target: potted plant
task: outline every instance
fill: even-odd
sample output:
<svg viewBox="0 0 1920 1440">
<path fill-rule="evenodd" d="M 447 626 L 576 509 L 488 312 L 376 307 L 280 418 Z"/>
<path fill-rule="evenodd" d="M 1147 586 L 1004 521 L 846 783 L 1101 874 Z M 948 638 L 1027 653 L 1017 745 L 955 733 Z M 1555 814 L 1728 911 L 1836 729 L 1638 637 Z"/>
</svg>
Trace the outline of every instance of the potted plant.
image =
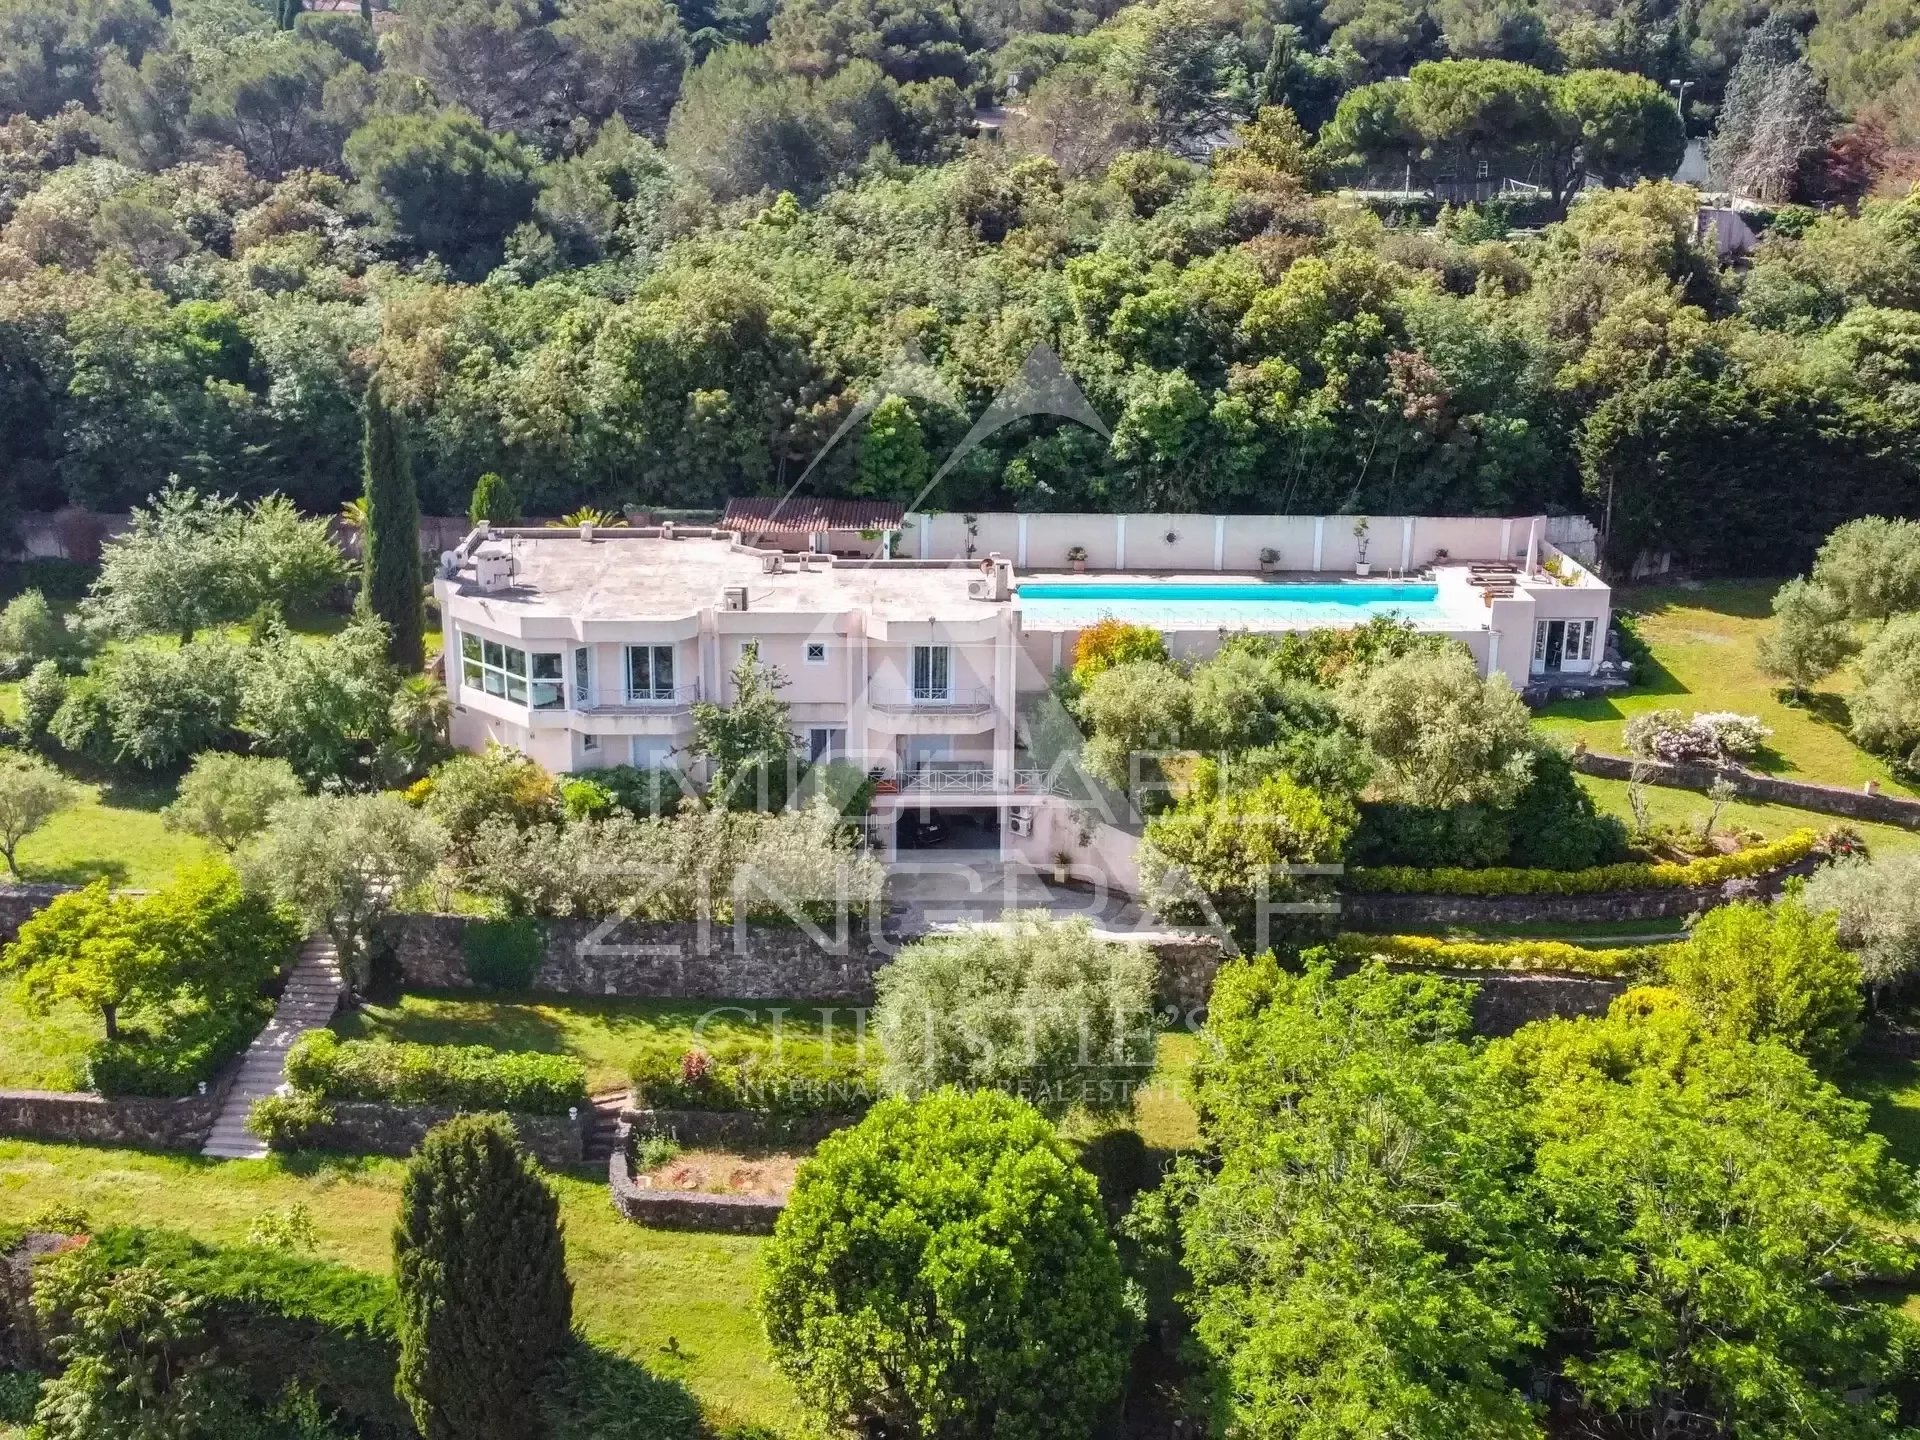
<svg viewBox="0 0 1920 1440">
<path fill-rule="evenodd" d="M 1263 547 L 1259 553 L 1259 564 L 1262 573 L 1270 573 L 1278 569 L 1280 557 L 1278 550 L 1271 547 Z"/>
<path fill-rule="evenodd" d="M 1075 573 L 1085 573 L 1088 555 L 1086 548 L 1077 544 L 1069 547 L 1066 557 L 1072 565 Z"/>
<path fill-rule="evenodd" d="M 1065 885 L 1069 881 L 1072 861 L 1073 857 L 1070 853 L 1063 850 L 1055 853 L 1053 857 L 1053 882 L 1058 885 Z"/>
<path fill-rule="evenodd" d="M 1370 575 L 1370 565 L 1368 560 L 1369 548 L 1369 520 L 1363 516 L 1355 524 L 1352 531 L 1357 543 L 1356 562 L 1356 575 L 1364 577 Z"/>
</svg>

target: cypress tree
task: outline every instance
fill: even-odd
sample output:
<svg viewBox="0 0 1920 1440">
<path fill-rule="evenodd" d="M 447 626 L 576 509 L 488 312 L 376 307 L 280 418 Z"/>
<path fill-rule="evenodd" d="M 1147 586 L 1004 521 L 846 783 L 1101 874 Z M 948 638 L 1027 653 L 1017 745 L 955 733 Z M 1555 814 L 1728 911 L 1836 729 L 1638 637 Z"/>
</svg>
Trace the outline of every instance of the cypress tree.
<svg viewBox="0 0 1920 1440">
<path fill-rule="evenodd" d="M 418 673 L 424 666 L 424 614 L 420 557 L 420 507 L 398 418 L 388 403 L 378 374 L 368 385 L 365 404 L 364 469 L 366 521 L 363 537 L 363 597 L 371 611 L 389 627 L 389 658 L 407 674 Z"/>
<path fill-rule="evenodd" d="M 570 1340 L 572 1287 L 566 1275 L 557 1200 L 502 1115 L 462 1115 L 430 1131 L 407 1165 L 394 1239 L 394 1275 L 400 1299 L 398 1395 L 410 1408 L 424 1440 L 529 1440 L 541 1434 L 541 1383 Z"/>
</svg>

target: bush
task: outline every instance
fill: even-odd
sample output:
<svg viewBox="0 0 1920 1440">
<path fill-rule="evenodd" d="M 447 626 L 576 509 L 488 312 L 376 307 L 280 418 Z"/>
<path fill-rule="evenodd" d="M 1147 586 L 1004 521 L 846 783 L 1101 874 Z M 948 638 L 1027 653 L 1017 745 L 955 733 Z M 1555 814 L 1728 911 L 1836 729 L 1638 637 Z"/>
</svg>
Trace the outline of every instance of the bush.
<svg viewBox="0 0 1920 1440">
<path fill-rule="evenodd" d="M 171 649 L 138 642 L 107 651 L 91 663 L 84 675 L 68 683 L 61 706 L 49 721 L 48 731 L 64 750 L 103 765 L 155 770 L 175 768 L 202 751 L 224 747 L 234 739 L 247 658 L 244 648 L 216 636 Z"/>
<path fill-rule="evenodd" d="M 1100 1113 L 1126 1110 L 1154 1064 L 1153 1032 L 1157 961 L 1147 948 L 1097 940 L 1086 920 L 1056 921 L 1031 911 L 1008 916 L 996 931 L 974 930 L 916 941 L 879 972 L 872 1026 L 886 1056 L 881 1078 L 888 1092 L 917 1097 L 949 1085 L 968 1090 L 993 1088 L 1020 1096 L 1056 1119 L 1077 1107 Z"/>
<path fill-rule="evenodd" d="M 1332 948 L 1341 960 L 1358 963 L 1374 960 L 1432 968 L 1561 972 L 1610 977 L 1629 977 L 1655 973 L 1663 947 L 1596 948 L 1549 940 L 1521 940 L 1502 942 L 1458 941 L 1423 935 L 1375 935 L 1350 933 L 1339 936 Z"/>
<path fill-rule="evenodd" d="M 1348 870 L 1342 882 L 1345 888 L 1354 892 L 1384 893 L 1487 895 L 1533 894 L 1558 895 L 1717 886 L 1728 880 L 1762 875 L 1798 862 L 1813 853 L 1819 838 L 1813 830 L 1803 830 L 1734 854 L 1711 856 L 1681 864 L 1665 862 L 1626 862 L 1568 871 L 1504 867 L 1481 869 L 1392 867 Z"/>
<path fill-rule="evenodd" d="M 1779 1040 L 1819 1064 L 1830 1066 L 1842 1058 L 1859 1032 L 1863 975 L 1859 959 L 1840 947 L 1833 915 L 1812 913 L 1792 894 L 1774 905 L 1746 902 L 1718 907 L 1702 917 L 1685 942 L 1670 948 L 1663 957 L 1664 982 L 1682 997 L 1711 1030 L 1732 1040 Z"/>
<path fill-rule="evenodd" d="M 1514 867 L 1573 871 L 1620 861 L 1628 854 L 1628 833 L 1620 820 L 1600 813 L 1590 792 L 1580 785 L 1568 757 L 1555 746 L 1541 746 L 1535 753 L 1532 777 L 1504 818 L 1509 841 L 1507 859 Z"/>
<path fill-rule="evenodd" d="M 297 1090 L 287 1094 L 273 1094 L 257 1099 L 249 1109 L 246 1124 L 250 1132 L 276 1150 L 297 1149 L 304 1145 L 315 1131 L 334 1124 L 335 1113 L 327 1102 L 312 1093 Z"/>
<path fill-rule="evenodd" d="M 865 1113 L 876 1097 L 879 1082 L 871 1066 L 856 1061 L 787 1055 L 776 1058 L 763 1051 L 751 1050 L 711 1054 L 698 1048 L 680 1053 L 654 1048 L 639 1055 L 631 1065 L 631 1085 L 635 1104 L 642 1108 L 758 1113 L 770 1116 L 853 1115 Z"/>
<path fill-rule="evenodd" d="M 1438 808 L 1387 803 L 1360 805 L 1359 822 L 1345 852 L 1349 863 L 1385 867 L 1421 863 L 1462 868 L 1481 868 L 1506 860 L 1510 847 L 1509 828 L 1502 813 L 1477 804 Z"/>
<path fill-rule="evenodd" d="M 616 802 L 613 792 L 606 786 L 592 779 L 584 778 L 570 778 L 560 785 L 560 798 L 563 816 L 568 821 L 604 818 L 613 812 Z"/>
<path fill-rule="evenodd" d="M 462 947 L 467 975 L 478 985 L 493 990 L 522 990 L 530 988 L 544 956 L 544 928 L 531 916 L 478 922 L 468 926 L 462 938 Z"/>
<path fill-rule="evenodd" d="M 212 841 L 230 854 L 244 842 L 265 829 L 275 808 L 303 792 L 291 765 L 283 759 L 208 752 L 197 756 L 180 783 L 176 798 L 162 813 L 164 826 Z"/>
<path fill-rule="evenodd" d="M 541 1432 L 542 1397 L 548 1373 L 569 1348 L 572 1288 L 567 1276 L 557 1200 L 503 1117 L 469 1115 L 431 1130 L 407 1166 L 394 1235 L 394 1273 L 400 1301 L 398 1389 L 427 1440 L 535 1436 Z"/>
<path fill-rule="evenodd" d="M 580 1062 L 570 1057 L 533 1052 L 502 1052 L 483 1046 L 440 1046 L 382 1041 L 344 1041 L 329 1031 L 319 1030 L 305 1034 L 288 1050 L 286 1076 L 295 1088 L 326 1100 L 372 1101 L 421 1106 L 447 1106 L 471 1111 L 502 1110 L 531 1114 L 561 1114 L 587 1103 L 586 1072 Z"/>
<path fill-rule="evenodd" d="M 619 808 L 635 816 L 650 817 L 670 816 L 679 810 L 686 797 L 685 783 L 677 771 L 637 768 L 630 765 L 617 765 L 594 772 L 593 781 L 607 790 Z"/>
<path fill-rule="evenodd" d="M 483 753 L 458 755 L 437 766 L 430 776 L 423 807 L 426 814 L 444 829 L 455 852 L 464 853 L 484 822 L 505 821 L 522 828 L 558 819 L 559 805 L 553 777 L 537 763 L 516 751 L 502 746 L 491 746 Z"/>
<path fill-rule="evenodd" d="M 1139 662 L 1166 663 L 1169 657 L 1164 639 L 1158 631 L 1150 627 L 1128 623 L 1109 616 L 1093 623 L 1079 633 L 1073 653 L 1072 676 L 1075 683 L 1083 688 L 1101 673 L 1121 665 Z"/>
<path fill-rule="evenodd" d="M 861 1433 L 1019 1436 L 1031 1440 L 1083 1440 L 1120 1393 L 1137 1325 L 1094 1181 L 1044 1116 L 1003 1094 L 943 1091 L 919 1101 L 885 1100 L 860 1124 L 830 1136 L 801 1170 L 767 1251 L 761 1310 L 775 1359 L 815 1419 Z"/>
<path fill-rule="evenodd" d="M 55 614 L 41 591 L 30 589 L 15 597 L 0 609 L 0 679 L 17 679 L 39 663 L 57 659 L 69 648 L 66 628 Z"/>
<path fill-rule="evenodd" d="M 67 697 L 68 679 L 54 661 L 43 661 L 33 667 L 19 686 L 19 729 L 22 737 L 30 743 L 38 744 L 48 737 L 53 720 Z"/>
<path fill-rule="evenodd" d="M 1748 756 L 1758 751 L 1772 735 L 1772 730 L 1756 718 L 1732 712 L 1702 712 L 1686 718 L 1678 709 L 1662 709 L 1635 716 L 1624 726 L 1623 741 L 1631 754 L 1675 764 L 1716 764 Z"/>
<path fill-rule="evenodd" d="M 130 1026 L 121 1039 L 97 1042 L 87 1058 L 88 1085 L 102 1095 L 115 1096 L 181 1097 L 192 1094 L 201 1081 L 210 1081 L 229 1060 L 244 1051 L 273 1015 L 273 1002 L 262 998 L 225 1008 L 175 1006 L 156 1018 L 148 1033 Z"/>
</svg>

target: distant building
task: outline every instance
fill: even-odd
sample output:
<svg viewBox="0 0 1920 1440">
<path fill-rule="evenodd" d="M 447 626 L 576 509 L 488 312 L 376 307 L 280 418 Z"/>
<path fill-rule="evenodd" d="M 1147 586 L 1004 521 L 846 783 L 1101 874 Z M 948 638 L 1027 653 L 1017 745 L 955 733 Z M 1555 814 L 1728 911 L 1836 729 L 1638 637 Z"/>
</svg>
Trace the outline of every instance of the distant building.
<svg viewBox="0 0 1920 1440">
<path fill-rule="evenodd" d="M 746 545 L 791 553 L 803 550 L 818 554 L 864 557 L 880 555 L 890 536 L 899 530 L 904 520 L 904 508 L 896 502 L 854 499 L 825 499 L 810 497 L 732 499 L 728 502 L 721 528 L 737 535 Z"/>
</svg>

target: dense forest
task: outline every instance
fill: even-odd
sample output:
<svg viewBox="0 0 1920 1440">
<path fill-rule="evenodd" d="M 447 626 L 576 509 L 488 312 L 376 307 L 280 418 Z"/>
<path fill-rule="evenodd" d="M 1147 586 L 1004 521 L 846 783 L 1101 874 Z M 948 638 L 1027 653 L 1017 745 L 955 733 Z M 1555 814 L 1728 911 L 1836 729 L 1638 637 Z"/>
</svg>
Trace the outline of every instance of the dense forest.
<svg viewBox="0 0 1920 1440">
<path fill-rule="evenodd" d="M 1201 0 L 429 0 L 306 12 L 298 0 L 0 0 L 0 497 L 18 508 L 126 508 L 167 480 L 330 510 L 359 491 L 360 400 L 376 370 L 403 414 L 425 509 L 461 513 L 477 475 L 503 473 L 529 513 L 629 504 L 698 507 L 807 478 L 812 490 L 913 498 L 1036 343 L 1053 348 L 1113 433 L 1042 418 L 1011 424 L 956 463 L 927 502 L 937 508 L 1477 511 L 1560 506 L 1606 517 L 1616 557 L 1664 547 L 1705 568 L 1795 566 L 1838 520 L 1920 508 L 1920 81 L 1920 3 L 1898 0 Z M 1723 266 L 1696 237 L 1696 194 L 1667 182 L 1691 135 L 1727 186 L 1764 203 L 1765 239 L 1749 265 Z M 1431 213 L 1356 188 L 1512 180 L 1507 199 Z M 822 459 L 827 438 L 875 394 L 890 397 Z"/>
</svg>

